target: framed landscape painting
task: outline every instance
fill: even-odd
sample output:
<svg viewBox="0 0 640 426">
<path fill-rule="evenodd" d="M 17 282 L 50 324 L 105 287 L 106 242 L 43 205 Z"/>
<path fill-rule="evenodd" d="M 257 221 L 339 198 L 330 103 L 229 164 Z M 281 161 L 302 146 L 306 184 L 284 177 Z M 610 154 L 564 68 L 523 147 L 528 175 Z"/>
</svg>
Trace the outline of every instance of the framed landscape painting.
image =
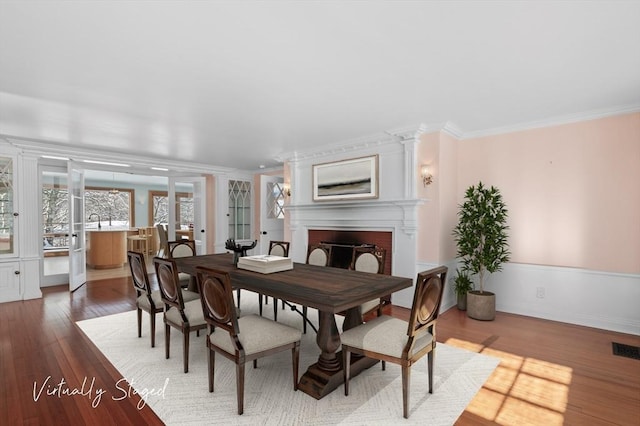
<svg viewBox="0 0 640 426">
<path fill-rule="evenodd" d="M 320 164 L 312 166 L 313 182 L 313 201 L 319 201 L 363 199 L 378 197 L 378 155 L 371 156 Z"/>
</svg>

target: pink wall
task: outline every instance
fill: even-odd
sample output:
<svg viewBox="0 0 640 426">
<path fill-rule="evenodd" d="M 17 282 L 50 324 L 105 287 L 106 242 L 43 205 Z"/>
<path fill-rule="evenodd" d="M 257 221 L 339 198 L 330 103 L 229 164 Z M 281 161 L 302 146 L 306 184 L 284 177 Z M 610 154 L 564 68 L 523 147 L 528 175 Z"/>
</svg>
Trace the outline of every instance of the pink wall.
<svg viewBox="0 0 640 426">
<path fill-rule="evenodd" d="M 442 263 L 454 259 L 456 255 L 456 247 L 450 234 L 456 223 L 458 198 L 457 171 L 458 141 L 446 133 L 442 132 L 421 135 L 417 155 L 419 166 L 427 165 L 433 177 L 433 183 L 425 187 L 420 176 L 418 186 L 418 197 L 426 200 L 424 205 L 419 208 L 418 214 L 419 228 L 418 259 L 432 263 Z"/>
<path fill-rule="evenodd" d="M 418 176 L 417 191 L 418 198 L 426 199 L 426 203 L 418 208 L 418 230 L 417 259 L 424 260 L 436 263 L 440 260 L 440 241 L 443 227 L 438 225 L 440 222 L 440 211 L 439 207 L 440 199 L 440 185 L 442 181 L 440 170 L 439 152 L 440 150 L 440 132 L 421 135 L 419 144 L 417 149 L 418 169 L 423 165 L 429 166 L 429 171 L 433 176 L 433 183 L 425 187 L 420 176 Z"/>
<path fill-rule="evenodd" d="M 467 187 L 481 180 L 488 185 L 495 185 L 500 189 L 510 212 L 510 245 L 512 253 L 512 262 L 571 267 L 623 273 L 640 273 L 640 113 L 624 115 L 550 127 L 458 141 L 458 203 Z"/>
</svg>

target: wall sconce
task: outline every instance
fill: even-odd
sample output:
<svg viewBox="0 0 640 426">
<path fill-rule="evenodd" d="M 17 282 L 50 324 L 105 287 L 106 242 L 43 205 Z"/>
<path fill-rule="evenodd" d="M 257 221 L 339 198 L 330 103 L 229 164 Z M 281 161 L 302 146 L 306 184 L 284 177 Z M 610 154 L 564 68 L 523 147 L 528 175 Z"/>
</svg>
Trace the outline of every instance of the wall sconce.
<svg viewBox="0 0 640 426">
<path fill-rule="evenodd" d="M 290 185 L 288 184 L 283 184 L 283 194 L 288 197 L 292 196 L 291 195 Z"/>
<path fill-rule="evenodd" d="M 421 168 L 421 175 L 423 182 L 423 186 L 427 187 L 426 186 L 432 183 L 433 176 L 429 173 L 428 166 L 424 164 Z"/>
</svg>

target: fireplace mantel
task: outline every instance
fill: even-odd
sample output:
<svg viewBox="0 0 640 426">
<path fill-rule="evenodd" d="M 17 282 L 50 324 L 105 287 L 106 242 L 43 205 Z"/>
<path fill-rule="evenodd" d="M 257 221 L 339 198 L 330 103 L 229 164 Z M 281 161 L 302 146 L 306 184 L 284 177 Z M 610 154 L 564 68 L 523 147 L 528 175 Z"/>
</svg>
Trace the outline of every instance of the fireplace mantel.
<svg viewBox="0 0 640 426">
<path fill-rule="evenodd" d="M 355 229 L 362 228 L 397 227 L 412 238 L 417 233 L 417 207 L 429 201 L 425 199 L 399 199 L 397 200 L 387 200 L 320 202 L 305 204 L 295 204 L 285 205 L 285 210 L 292 213 L 290 227 L 293 232 L 300 226 L 332 226 L 336 228 L 346 228 Z"/>
</svg>

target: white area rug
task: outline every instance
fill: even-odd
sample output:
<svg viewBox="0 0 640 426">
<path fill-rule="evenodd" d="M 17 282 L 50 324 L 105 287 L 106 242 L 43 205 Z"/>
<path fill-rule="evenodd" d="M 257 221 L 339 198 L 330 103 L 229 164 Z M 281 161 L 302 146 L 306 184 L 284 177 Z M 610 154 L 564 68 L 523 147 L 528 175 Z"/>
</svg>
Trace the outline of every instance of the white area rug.
<svg viewBox="0 0 640 426">
<path fill-rule="evenodd" d="M 499 363 L 498 359 L 439 343 L 436 350 L 433 394 L 429 394 L 426 357 L 411 368 L 410 417 L 408 421 L 402 418 L 402 394 L 401 371 L 399 366 L 388 363 L 386 371 L 382 371 L 379 364 L 365 371 L 350 381 L 350 395 L 345 398 L 342 386 L 321 400 L 317 400 L 300 391 L 294 392 L 292 388 L 291 355 L 288 351 L 259 360 L 257 370 L 249 362 L 246 367 L 244 415 L 237 415 L 235 376 L 235 365 L 220 355 L 216 355 L 215 393 L 208 393 L 207 362 L 204 332 L 198 337 L 191 333 L 189 373 L 183 374 L 182 336 L 176 329 L 171 330 L 171 359 L 164 358 L 164 327 L 161 314 L 157 315 L 156 348 L 150 348 L 148 313 L 143 312 L 143 337 L 138 339 L 135 311 L 82 321 L 76 323 L 132 386 L 139 392 L 151 388 L 161 395 L 147 395 L 146 402 L 167 425 L 195 424 L 256 425 L 387 425 L 396 422 L 407 424 L 452 425 L 460 415 Z M 316 334 L 310 329 L 302 338 L 299 375 L 303 374 L 309 365 L 315 363 L 320 352 L 315 342 Z M 257 313 L 257 294 L 242 292 L 242 314 Z M 301 316 L 287 309 L 278 311 L 278 321 L 302 328 Z M 123 381 L 117 389 L 110 390 L 118 398 L 128 387 Z M 270 317 L 274 314 L 271 302 L 264 308 L 264 315 Z M 309 317 L 317 325 L 317 312 L 309 308 Z M 342 319 L 336 315 L 340 331 Z"/>
</svg>

